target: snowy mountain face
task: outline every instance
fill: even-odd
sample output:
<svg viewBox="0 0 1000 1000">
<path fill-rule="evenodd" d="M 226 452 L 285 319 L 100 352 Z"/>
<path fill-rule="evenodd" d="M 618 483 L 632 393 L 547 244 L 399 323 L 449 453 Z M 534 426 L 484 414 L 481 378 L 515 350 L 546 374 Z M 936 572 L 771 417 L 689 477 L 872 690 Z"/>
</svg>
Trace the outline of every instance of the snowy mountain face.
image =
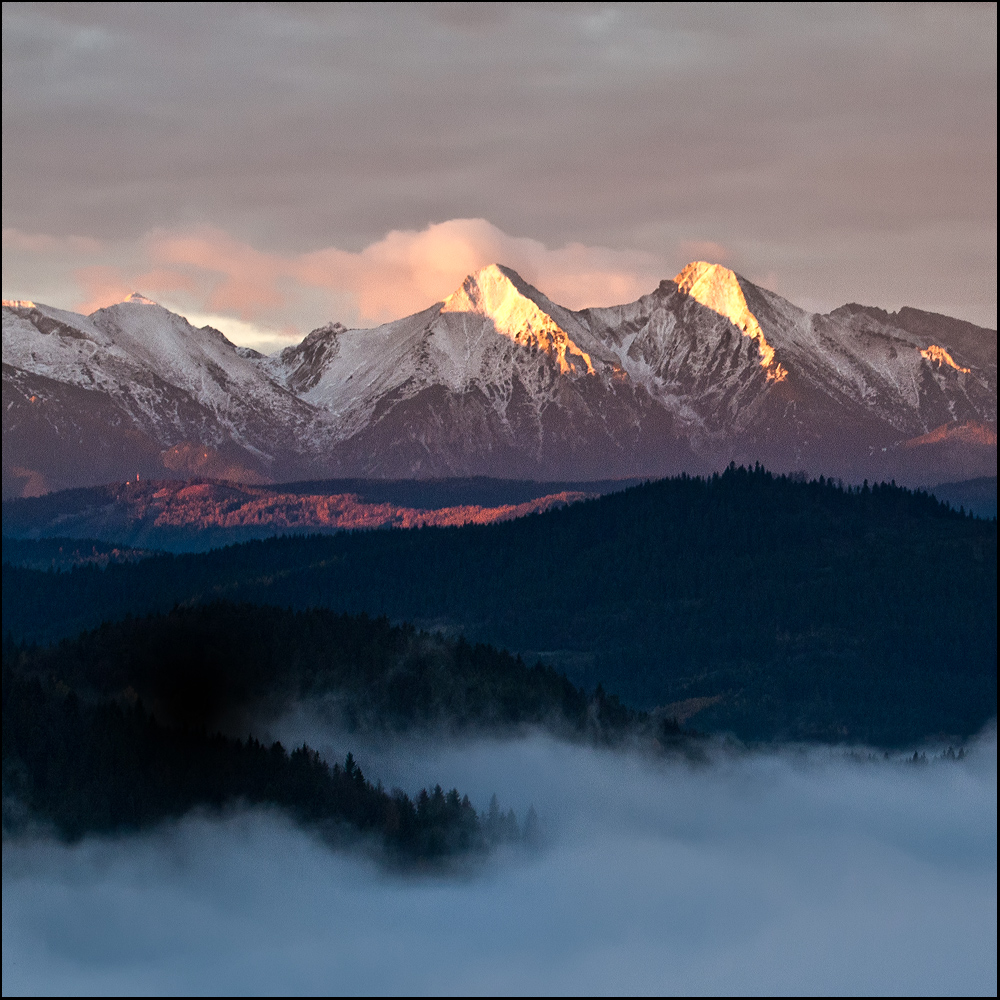
<svg viewBox="0 0 1000 1000">
<path fill-rule="evenodd" d="M 467 278 L 449 298 L 415 315 L 368 330 L 321 327 L 296 346 L 268 358 L 234 346 L 212 328 L 199 329 L 140 296 L 86 317 L 28 303 L 4 304 L 4 493 L 174 471 L 250 481 L 329 476 L 416 477 L 459 475 L 579 479 L 710 471 L 736 460 L 853 479 L 883 477 L 921 484 L 996 473 L 996 334 L 970 324 L 906 308 L 895 314 L 851 304 L 826 315 L 809 314 L 719 265 L 697 262 L 633 304 L 574 312 L 555 304 L 509 269 L 494 264 Z"/>
<path fill-rule="evenodd" d="M 493 265 L 470 277 L 441 305 L 371 331 L 326 327 L 264 363 L 276 380 L 334 417 L 335 436 L 328 455 L 344 469 L 371 475 L 505 474 L 546 476 L 648 475 L 713 469 L 730 462 L 761 461 L 776 467 L 852 478 L 904 471 L 898 445 L 943 425 L 981 423 L 995 472 L 996 342 L 994 332 L 911 309 L 894 314 L 848 305 L 825 317 L 808 313 L 718 265 L 698 262 L 633 304 L 575 312 L 559 307 L 508 269 Z"/>
<path fill-rule="evenodd" d="M 181 317 L 136 294 L 126 301 L 86 317 L 26 301 L 3 307 L 3 459 L 5 495 L 20 479 L 26 488 L 76 484 L 170 471 L 180 473 L 196 471 L 252 481 L 268 478 L 298 452 L 297 438 L 316 420 L 315 410 L 265 377 L 253 359 L 245 357 L 219 332 L 211 328 L 195 329 Z"/>
<path fill-rule="evenodd" d="M 576 470 L 607 469 L 612 476 L 629 474 L 622 444 L 633 445 L 654 430 L 669 430 L 669 420 L 622 379 L 613 357 L 570 312 L 555 305 L 509 270 L 494 266 L 468 278 L 452 296 L 419 314 L 370 330 L 327 329 L 310 335 L 302 344 L 268 360 L 266 367 L 276 380 L 331 415 L 335 432 L 328 453 L 338 473 L 379 476 L 428 476 L 482 474 L 558 478 Z M 679 449 L 691 458 L 683 441 Z"/>
</svg>

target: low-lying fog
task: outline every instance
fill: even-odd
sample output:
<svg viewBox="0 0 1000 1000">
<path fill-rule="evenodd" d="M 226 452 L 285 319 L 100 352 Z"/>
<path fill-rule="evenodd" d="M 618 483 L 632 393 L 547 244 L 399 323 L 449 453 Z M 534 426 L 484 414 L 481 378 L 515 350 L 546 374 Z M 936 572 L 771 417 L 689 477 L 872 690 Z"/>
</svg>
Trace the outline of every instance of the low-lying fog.
<svg viewBox="0 0 1000 1000">
<path fill-rule="evenodd" d="M 544 825 L 541 848 L 512 848 L 456 873 L 400 876 L 360 854 L 335 853 L 278 815 L 255 811 L 218 819 L 191 818 L 139 837 L 88 840 L 71 848 L 45 839 L 6 842 L 3 851 L 3 993 L 14 993 L 657 994 L 819 994 L 990 995 L 996 992 L 996 734 L 984 735 L 964 761 L 930 759 L 925 767 L 879 758 L 863 762 L 827 748 L 716 757 L 697 766 L 569 745 L 545 737 L 457 742 L 410 740 L 393 748 L 328 734 L 300 715 L 277 728 L 287 746 L 304 737 L 334 760 L 351 748 L 368 776 L 412 792 L 427 783 L 459 787 L 482 809 L 494 792 L 521 817 L 533 802 Z"/>
</svg>

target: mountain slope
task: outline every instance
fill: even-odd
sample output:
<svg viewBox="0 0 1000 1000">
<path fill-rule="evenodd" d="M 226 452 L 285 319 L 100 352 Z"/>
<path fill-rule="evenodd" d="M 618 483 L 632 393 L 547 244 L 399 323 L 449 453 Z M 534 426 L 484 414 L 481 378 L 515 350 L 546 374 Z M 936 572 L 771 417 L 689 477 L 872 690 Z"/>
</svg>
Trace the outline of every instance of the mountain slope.
<svg viewBox="0 0 1000 1000">
<path fill-rule="evenodd" d="M 138 295 L 86 317 L 29 302 L 3 308 L 4 413 L 3 454 L 5 493 L 9 479 L 36 477 L 49 487 L 76 484 L 89 476 L 100 481 L 164 469 L 205 471 L 253 481 L 270 477 L 274 466 L 285 467 L 298 450 L 297 440 L 315 419 L 314 410 L 268 379 L 251 359 L 244 358 L 222 334 L 211 328 L 196 329 L 180 317 Z"/>
<path fill-rule="evenodd" d="M 907 309 L 898 324 L 890 313 L 847 306 L 826 316 L 812 315 L 718 265 L 697 262 L 634 304 L 575 312 L 557 306 L 507 268 L 492 266 L 472 275 L 445 303 L 373 331 L 324 328 L 264 363 L 278 381 L 334 414 L 337 432 L 329 454 L 336 469 L 392 476 L 497 473 L 570 476 L 652 475 L 720 467 L 733 460 L 859 478 L 883 475 L 923 483 L 934 480 L 935 465 L 899 445 L 942 426 L 973 421 L 986 426 L 985 448 L 969 458 L 975 468 L 995 469 L 996 379 L 995 333 Z"/>
<path fill-rule="evenodd" d="M 610 476 L 662 471 L 656 452 L 671 442 L 675 466 L 699 466 L 685 439 L 674 431 L 672 418 L 641 389 L 624 381 L 611 353 L 580 322 L 576 314 L 560 308 L 505 267 L 491 266 L 470 277 L 448 299 L 418 314 L 372 330 L 329 328 L 312 333 L 302 344 L 262 363 L 279 382 L 333 415 L 336 431 L 328 452 L 331 474 L 398 476 L 495 475 L 556 478 Z"/>
<path fill-rule="evenodd" d="M 561 307 L 508 268 L 493 264 L 470 276 L 447 299 L 411 316 L 366 331 L 332 324 L 311 332 L 300 344 L 267 358 L 234 347 L 217 330 L 199 329 L 140 296 L 86 317 L 24 302 L 4 306 L 4 491 L 6 496 L 170 471 L 249 481 L 356 476 L 397 478 L 483 475 L 535 479 L 591 479 L 709 472 L 733 461 L 853 479 L 891 478 L 917 485 L 996 474 L 996 333 L 912 308 L 895 313 L 851 304 L 824 315 L 810 314 L 720 265 L 697 261 L 638 301 L 620 306 L 574 311 Z"/>
<path fill-rule="evenodd" d="M 357 492 L 357 486 L 364 490 L 364 480 L 352 490 L 311 490 L 293 484 L 288 487 L 255 486 L 207 480 L 149 480 L 54 492 L 41 497 L 7 499 L 3 508 L 4 546 L 19 538 L 76 538 L 178 552 L 205 551 L 214 547 L 281 534 L 306 534 L 394 527 L 404 528 L 493 523 L 542 512 L 597 494 L 587 483 L 584 490 L 546 489 L 540 484 L 525 497 L 506 503 L 449 502 L 436 507 L 417 507 L 384 498 L 374 503 Z M 465 481 L 439 481 L 438 488 L 446 493 L 451 482 L 460 490 Z"/>
</svg>

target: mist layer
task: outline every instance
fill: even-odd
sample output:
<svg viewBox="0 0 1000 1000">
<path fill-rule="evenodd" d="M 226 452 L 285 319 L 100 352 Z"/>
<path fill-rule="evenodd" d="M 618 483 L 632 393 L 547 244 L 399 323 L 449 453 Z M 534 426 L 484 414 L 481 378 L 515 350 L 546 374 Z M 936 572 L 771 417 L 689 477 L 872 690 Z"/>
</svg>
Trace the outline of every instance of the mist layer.
<svg viewBox="0 0 1000 1000">
<path fill-rule="evenodd" d="M 513 850 L 461 871 L 400 877 L 361 855 L 337 854 L 275 814 L 248 811 L 220 819 L 193 817 L 138 838 L 91 839 L 69 847 L 41 837 L 4 844 L 3 993 L 259 993 L 838 994 L 981 995 L 996 990 L 996 736 L 980 742 L 963 762 L 931 758 L 925 766 L 816 749 L 751 755 L 725 754 L 696 766 L 566 745 L 544 737 L 455 743 L 420 740 L 356 748 L 366 772 L 409 790 L 430 780 L 467 788 L 482 809 L 494 791 L 521 816 L 533 802 L 543 818 L 543 844 L 536 850 Z M 332 756 L 346 740 L 300 715 L 283 723 L 282 738 L 308 737 Z"/>
</svg>

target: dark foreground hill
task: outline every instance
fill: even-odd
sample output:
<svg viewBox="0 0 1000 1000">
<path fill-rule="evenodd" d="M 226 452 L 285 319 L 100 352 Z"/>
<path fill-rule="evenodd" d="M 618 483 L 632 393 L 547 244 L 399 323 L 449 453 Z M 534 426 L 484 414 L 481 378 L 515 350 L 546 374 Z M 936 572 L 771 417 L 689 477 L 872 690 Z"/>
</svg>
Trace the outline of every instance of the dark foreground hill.
<svg viewBox="0 0 1000 1000">
<path fill-rule="evenodd" d="M 592 698 L 548 666 L 527 666 L 522 659 L 492 647 L 421 632 L 408 625 L 392 626 L 385 618 L 339 615 L 321 607 L 297 612 L 273 607 L 217 602 L 111 623 L 51 646 L 26 646 L 6 641 L 3 666 L 8 672 L 53 680 L 89 699 L 140 700 L 166 725 L 239 734 L 257 730 L 295 704 L 307 700 L 336 726 L 347 730 L 400 732 L 415 727 L 452 732 L 543 725 L 562 735 L 616 740 L 645 729 L 655 738 L 648 716 L 628 709 L 600 690 Z"/>
<path fill-rule="evenodd" d="M 401 730 L 413 726 L 456 729 L 542 724 L 564 735 L 615 742 L 642 736 L 649 747 L 690 743 L 675 723 L 628 710 L 601 692 L 591 699 L 548 667 L 528 667 L 519 659 L 489 647 L 446 640 L 384 621 L 336 615 L 322 608 L 304 612 L 216 603 L 108 625 L 50 647 L 26 647 L 6 641 L 3 652 L 3 756 L 5 829 L 39 818 L 70 838 L 89 832 L 140 828 L 197 807 L 217 809 L 238 804 L 263 804 L 280 808 L 337 843 L 367 836 L 399 859 L 427 859 L 483 848 L 521 835 L 515 816 L 492 810 L 481 818 L 459 792 L 388 793 L 365 778 L 350 755 L 344 765 L 330 767 L 305 745 L 289 755 L 282 746 L 234 736 L 257 732 L 294 703 L 307 700 L 340 728 Z"/>
<path fill-rule="evenodd" d="M 730 730 L 747 739 L 808 738 L 900 744 L 941 734 L 967 736 L 996 714 L 996 523 L 964 517 L 927 495 L 885 485 L 846 491 L 827 481 L 804 482 L 736 468 L 709 479 L 675 478 L 500 525 L 271 540 L 206 553 L 55 574 L 4 567 L 4 623 L 15 636 L 41 640 L 68 636 L 109 619 L 219 599 L 367 613 L 454 631 L 551 663 L 588 689 L 599 683 L 639 707 L 665 706 L 677 717 L 692 716 L 698 728 Z"/>
<path fill-rule="evenodd" d="M 88 833 L 136 830 L 199 808 L 216 809 L 241 805 L 263 805 L 280 808 L 336 843 L 367 836 L 401 860 L 428 859 L 487 846 L 486 832 L 472 805 L 455 790 L 445 795 L 440 787 L 413 800 L 398 790 L 391 794 L 367 780 L 350 755 L 343 765 L 330 766 L 305 745 L 288 754 L 279 742 L 266 747 L 251 737 L 244 741 L 201 729 L 163 726 L 138 703 L 128 706 L 110 700 L 88 703 L 62 685 L 9 671 L 5 665 L 3 684 L 3 767 L 5 832 L 39 820 L 70 840 Z"/>
</svg>

